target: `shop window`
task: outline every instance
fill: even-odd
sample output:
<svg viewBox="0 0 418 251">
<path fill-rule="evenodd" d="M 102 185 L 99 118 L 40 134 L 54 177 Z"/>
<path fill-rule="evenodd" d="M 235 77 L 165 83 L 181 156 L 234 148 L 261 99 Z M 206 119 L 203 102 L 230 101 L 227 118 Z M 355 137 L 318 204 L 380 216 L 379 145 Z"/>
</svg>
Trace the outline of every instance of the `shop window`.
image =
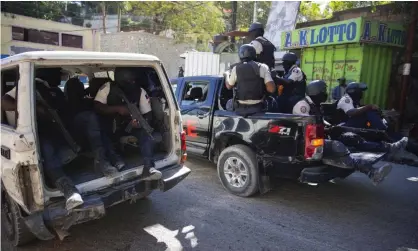
<svg viewBox="0 0 418 251">
<path fill-rule="evenodd" d="M 61 36 L 62 36 L 62 46 L 77 48 L 83 48 L 83 38 L 82 36 L 66 34 L 63 33 Z"/>
</svg>

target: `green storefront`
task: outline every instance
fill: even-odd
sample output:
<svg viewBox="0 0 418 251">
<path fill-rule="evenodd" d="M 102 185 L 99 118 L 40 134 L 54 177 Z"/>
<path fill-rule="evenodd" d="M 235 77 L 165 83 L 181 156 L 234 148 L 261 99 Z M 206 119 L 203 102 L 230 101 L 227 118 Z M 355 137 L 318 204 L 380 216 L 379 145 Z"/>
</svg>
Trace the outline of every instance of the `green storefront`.
<svg viewBox="0 0 418 251">
<path fill-rule="evenodd" d="M 301 68 L 305 73 L 309 82 L 313 80 L 322 79 L 328 83 L 330 95 L 332 88 L 338 85 L 337 80 L 341 77 L 345 77 L 348 83 L 352 81 L 356 81 L 363 82 L 368 84 L 368 90 L 364 98 L 364 103 L 369 103 L 376 104 L 382 107 L 386 107 L 388 90 L 392 65 L 392 58 L 394 51 L 399 49 L 405 46 L 406 34 L 404 27 L 396 23 L 388 23 L 368 20 L 361 17 L 353 19 L 295 30 L 282 33 L 281 46 L 282 50 L 288 50 L 301 49 Z"/>
</svg>

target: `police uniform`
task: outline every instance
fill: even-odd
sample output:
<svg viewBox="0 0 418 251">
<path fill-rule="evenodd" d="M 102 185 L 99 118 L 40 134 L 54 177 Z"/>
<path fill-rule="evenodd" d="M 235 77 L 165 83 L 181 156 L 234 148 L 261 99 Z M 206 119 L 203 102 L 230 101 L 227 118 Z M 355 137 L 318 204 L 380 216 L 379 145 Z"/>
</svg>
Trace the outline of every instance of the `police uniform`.
<svg viewBox="0 0 418 251">
<path fill-rule="evenodd" d="M 269 82 L 273 82 L 268 66 L 264 64 L 251 61 L 249 62 L 244 62 L 237 65 L 232 68 L 228 81 L 228 85 L 234 86 L 238 83 L 237 90 L 238 88 L 237 96 L 237 100 L 239 104 L 246 105 L 251 105 L 260 104 L 263 102 L 263 98 L 265 94 L 265 86 L 262 85 Z"/>
<path fill-rule="evenodd" d="M 341 99 L 337 102 L 337 109 L 338 109 L 342 110 L 345 114 L 349 111 L 353 109 L 358 108 L 358 105 L 355 105 L 352 98 L 347 94 L 344 94 Z"/>
<path fill-rule="evenodd" d="M 299 115 L 310 115 L 311 110 L 311 106 L 310 103 L 313 104 L 313 103 L 312 99 L 308 96 L 307 96 L 301 100 L 294 105 L 292 110 L 292 114 Z"/>
<path fill-rule="evenodd" d="M 120 97 L 116 96 L 111 93 L 112 85 L 112 84 L 108 82 L 101 87 L 96 95 L 95 99 L 94 100 L 103 104 L 112 105 L 121 105 L 124 103 L 123 102 Z M 141 95 L 139 101 L 139 109 L 142 114 L 145 114 L 152 111 L 150 100 L 149 96 L 145 90 L 141 88 L 140 91 L 141 91 Z"/>
<path fill-rule="evenodd" d="M 268 40 L 265 38 L 261 36 L 260 36 L 253 40 L 250 44 L 255 48 L 257 56 L 257 61 L 266 64 L 270 69 L 274 69 L 275 65 L 275 62 L 274 53 L 276 50 L 275 46 Z"/>
</svg>

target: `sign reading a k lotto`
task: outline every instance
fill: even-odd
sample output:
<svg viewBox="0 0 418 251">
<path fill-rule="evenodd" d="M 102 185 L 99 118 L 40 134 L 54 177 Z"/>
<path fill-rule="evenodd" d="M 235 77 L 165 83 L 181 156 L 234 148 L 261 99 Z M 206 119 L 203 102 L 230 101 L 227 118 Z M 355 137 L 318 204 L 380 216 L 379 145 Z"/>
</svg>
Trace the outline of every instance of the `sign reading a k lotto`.
<svg viewBox="0 0 418 251">
<path fill-rule="evenodd" d="M 353 19 L 332 23 L 304 28 L 299 29 L 282 33 L 281 45 L 282 50 L 307 47 L 322 46 L 340 44 L 362 42 L 366 42 L 403 47 L 405 44 L 405 37 L 406 33 L 402 25 L 394 23 L 387 23 L 376 21 L 366 21 L 361 17 Z"/>
</svg>

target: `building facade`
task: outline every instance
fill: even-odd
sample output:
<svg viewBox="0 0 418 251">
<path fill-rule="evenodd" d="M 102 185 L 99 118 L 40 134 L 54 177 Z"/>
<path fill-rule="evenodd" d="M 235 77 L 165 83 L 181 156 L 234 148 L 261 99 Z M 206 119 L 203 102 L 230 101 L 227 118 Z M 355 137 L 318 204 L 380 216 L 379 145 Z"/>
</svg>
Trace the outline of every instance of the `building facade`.
<svg viewBox="0 0 418 251">
<path fill-rule="evenodd" d="M 46 50 L 50 51 L 61 50 L 75 50 L 96 51 L 100 51 L 100 34 L 96 30 L 70 24 L 57 22 L 29 17 L 3 12 L 1 15 L 1 58 L 7 57 L 7 56 L 29 51 L 33 51 Z"/>
</svg>

